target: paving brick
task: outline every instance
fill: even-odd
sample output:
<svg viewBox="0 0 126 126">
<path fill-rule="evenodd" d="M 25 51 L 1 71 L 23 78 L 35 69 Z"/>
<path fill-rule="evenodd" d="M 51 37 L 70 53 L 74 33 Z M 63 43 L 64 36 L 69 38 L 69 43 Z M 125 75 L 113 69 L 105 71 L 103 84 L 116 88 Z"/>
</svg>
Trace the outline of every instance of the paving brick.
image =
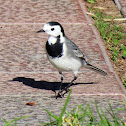
<svg viewBox="0 0 126 126">
<path fill-rule="evenodd" d="M 18 95 L 16 96 L 6 96 L 0 97 L 0 105 L 1 107 L 0 116 L 8 121 L 9 121 L 15 118 L 23 116 L 31 116 L 27 118 L 17 121 L 17 125 L 22 126 L 26 125 L 29 126 L 41 126 L 41 123 L 49 122 L 49 118 L 48 114 L 42 109 L 44 108 L 50 111 L 55 115 L 59 116 L 61 111 L 61 109 L 64 105 L 65 101 L 66 98 L 61 99 L 57 99 L 53 98 L 49 95 L 26 95 Z M 111 96 L 107 97 L 101 96 L 97 97 L 93 96 L 76 96 L 72 95 L 69 102 L 67 107 L 67 111 L 69 112 L 74 108 L 72 107 L 77 107 L 78 104 L 83 105 L 84 109 L 89 102 L 89 104 L 94 115 L 99 121 L 98 114 L 96 111 L 95 101 L 96 99 L 97 106 L 104 111 L 106 115 L 112 123 L 113 121 L 112 116 L 110 116 L 107 110 L 111 111 L 107 101 L 109 98 L 109 102 L 111 103 L 113 109 L 115 110 L 124 107 L 121 100 Z M 118 112 L 115 112 L 117 117 L 122 119 L 126 119 L 123 117 L 126 117 L 125 113 L 122 111 Z M 31 102 L 34 101 L 36 102 L 36 105 L 32 106 L 27 106 L 26 103 Z M 0 118 L 1 125 L 4 124 L 3 120 Z M 8 111 L 7 109 L 8 107 Z M 13 122 L 12 124 L 14 124 Z M 53 121 L 53 118 L 52 119 Z"/>
<path fill-rule="evenodd" d="M 118 8 L 122 13 L 124 16 L 125 18 L 126 16 L 126 0 L 114 0 Z"/>
<path fill-rule="evenodd" d="M 1 47 L 0 56 L 0 70 L 6 72 L 40 72 L 44 71 L 45 72 L 50 71 L 54 71 L 54 69 L 47 59 L 45 52 L 45 44 L 47 40 L 48 36 L 44 33 L 39 34 L 35 32 L 41 29 L 43 25 L 39 24 L 34 24 L 36 25 L 30 24 L 11 25 L 5 24 L 7 25 L 1 25 L 0 33 L 1 39 L 0 43 Z M 105 68 L 105 62 L 97 41 L 93 32 L 92 31 L 91 27 L 86 25 L 80 24 L 73 25 L 71 24 L 63 24 L 64 27 L 66 32 L 67 36 L 78 45 L 87 58 L 88 61 L 95 65 L 99 65 L 102 69 L 102 64 Z"/>
<path fill-rule="evenodd" d="M 48 37 L 45 33 L 38 34 L 35 32 L 42 28 L 42 24 L 2 24 L 1 32 L 1 36 L 2 40 L 0 44 L 1 44 L 1 52 L 0 50 L 1 56 L 0 64 L 1 76 L 1 85 L 0 89 L 2 94 L 33 93 L 48 93 L 48 90 L 54 90 L 56 85 L 55 82 L 60 82 L 60 79 L 57 70 L 51 65 L 47 59 L 45 52 L 45 43 Z M 80 83 L 72 87 L 74 95 L 75 94 L 108 94 L 106 93 L 115 94 L 119 94 L 123 93 L 120 88 L 116 79 L 114 75 L 109 68 L 107 62 L 106 64 L 105 58 L 101 51 L 99 44 L 92 30 L 90 25 L 78 24 L 63 24 L 65 30 L 68 37 L 75 42 L 79 46 L 86 56 L 87 61 L 96 66 L 106 71 L 109 74 L 105 77 L 86 68 L 82 68 L 80 71 L 78 81 L 77 79 L 76 83 Z M 64 81 L 68 83 L 73 79 L 73 75 L 70 73 L 64 73 Z M 28 78 L 29 83 L 19 83 L 20 80 L 10 82 L 8 81 L 18 77 L 24 77 L 24 82 Z M 59 89 L 59 83 L 57 88 L 56 86 L 56 90 Z M 40 81 L 35 81 L 31 79 L 36 79 Z M 28 84 L 30 83 L 35 83 L 32 85 Z M 89 83 L 94 82 L 94 85 Z M 50 86 L 52 83 L 52 87 Z M 45 86 L 46 83 L 46 88 Z"/>
<path fill-rule="evenodd" d="M 41 29 L 46 22 L 54 20 L 60 22 L 63 26 L 65 30 L 66 35 L 74 42 L 78 45 L 81 50 L 85 55 L 88 62 L 95 66 L 104 70 L 108 73 L 107 77 L 99 74 L 86 68 L 82 68 L 79 72 L 79 77 L 71 87 L 72 89 L 72 93 L 69 104 L 67 109 L 70 110 L 78 104 L 82 104 L 86 105 L 89 101 L 91 103 L 91 107 L 95 108 L 94 99 L 96 99 L 100 107 L 108 107 L 107 99 L 109 99 L 115 109 L 123 107 L 122 100 L 125 96 L 125 90 L 121 82 L 113 68 L 112 64 L 105 49 L 103 40 L 101 38 L 90 17 L 86 15 L 86 11 L 88 11 L 83 0 L 59 0 L 61 1 L 53 0 L 29 0 L 23 1 L 19 0 L 15 0 L 11 1 L 7 0 L 0 2 L 1 13 L 0 22 L 0 89 L 0 107 L 1 105 L 0 117 L 9 120 L 19 117 L 27 115 L 31 116 L 30 118 L 18 121 L 19 126 L 24 126 L 25 123 L 29 126 L 38 126 L 42 122 L 48 121 L 48 117 L 43 109 L 40 108 L 44 107 L 53 112 L 58 116 L 60 112 L 59 110 L 63 105 L 67 95 L 65 95 L 65 98 L 59 99 L 55 99 L 55 91 L 59 90 L 60 84 L 60 78 L 56 69 L 51 65 L 47 59 L 45 51 L 45 42 L 47 41 L 48 35 L 44 34 L 45 33 L 37 34 L 36 32 Z M 64 74 L 64 86 L 68 84 L 72 79 L 74 75 L 70 72 Z M 35 101 L 37 105 L 30 107 L 25 104 L 30 101 Z M 116 114 L 121 118 L 125 117 L 124 112 L 121 112 Z M 0 119 L 0 124 L 3 125 L 3 121 Z"/>
<path fill-rule="evenodd" d="M 77 0 L 59 0 L 61 1 L 53 0 L 25 0 L 27 1 L 17 0 L 12 1 L 6 0 L 8 1 L 1 1 L 0 4 L 1 11 L 0 14 L 1 15 L 0 20 L 1 23 L 38 23 L 44 23 L 50 21 L 54 21 L 56 20 L 60 22 L 67 22 L 74 23 L 85 22 L 86 24 L 86 20 L 79 5 Z"/>
<path fill-rule="evenodd" d="M 57 91 L 60 87 L 60 79 L 58 73 L 59 72 L 52 72 L 48 73 L 2 73 L 0 74 L 1 78 L 0 85 L 1 85 L 0 90 L 0 95 L 4 95 L 11 94 L 11 95 L 18 94 L 47 94 L 47 95 L 51 93 L 53 97 L 55 95 L 54 91 Z M 122 96 L 124 95 L 113 74 L 112 73 L 108 76 L 104 77 L 101 75 L 94 73 L 96 72 L 82 71 L 84 72 L 80 72 L 79 75 L 78 79 L 75 84 L 71 87 L 73 91 L 73 94 L 81 94 L 86 95 L 84 94 L 95 95 L 122 95 Z M 72 73 L 65 73 L 64 76 L 64 85 L 68 84 L 73 78 L 73 77 Z"/>
</svg>

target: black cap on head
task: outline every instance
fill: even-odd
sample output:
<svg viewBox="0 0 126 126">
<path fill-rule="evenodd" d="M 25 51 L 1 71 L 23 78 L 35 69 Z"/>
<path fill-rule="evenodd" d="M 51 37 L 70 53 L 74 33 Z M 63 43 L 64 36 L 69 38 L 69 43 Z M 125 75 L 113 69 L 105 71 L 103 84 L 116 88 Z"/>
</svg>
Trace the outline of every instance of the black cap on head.
<svg viewBox="0 0 126 126">
<path fill-rule="evenodd" d="M 64 37 L 65 35 L 64 30 L 61 24 L 57 22 L 53 21 L 51 22 L 47 22 L 50 23 L 48 24 L 52 26 L 55 25 L 59 25 L 61 27 L 61 31 L 63 34 Z"/>
</svg>

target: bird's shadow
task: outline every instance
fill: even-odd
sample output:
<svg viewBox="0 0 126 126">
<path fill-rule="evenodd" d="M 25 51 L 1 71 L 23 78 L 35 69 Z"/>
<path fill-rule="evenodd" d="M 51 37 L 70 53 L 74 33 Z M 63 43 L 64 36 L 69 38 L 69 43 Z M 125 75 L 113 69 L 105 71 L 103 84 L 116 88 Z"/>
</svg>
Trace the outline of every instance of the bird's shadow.
<svg viewBox="0 0 126 126">
<path fill-rule="evenodd" d="M 49 90 L 53 90 L 51 91 L 56 92 L 56 90 L 59 90 L 61 85 L 61 83 L 59 82 L 55 82 L 41 81 L 36 81 L 32 78 L 20 77 L 16 77 L 15 79 L 14 77 L 12 81 L 15 81 L 22 82 L 24 85 L 29 86 L 33 88 L 42 89 Z M 71 86 L 82 84 L 95 84 L 92 82 L 88 83 L 73 83 Z M 69 83 L 63 83 L 62 88 L 66 87 Z"/>
</svg>

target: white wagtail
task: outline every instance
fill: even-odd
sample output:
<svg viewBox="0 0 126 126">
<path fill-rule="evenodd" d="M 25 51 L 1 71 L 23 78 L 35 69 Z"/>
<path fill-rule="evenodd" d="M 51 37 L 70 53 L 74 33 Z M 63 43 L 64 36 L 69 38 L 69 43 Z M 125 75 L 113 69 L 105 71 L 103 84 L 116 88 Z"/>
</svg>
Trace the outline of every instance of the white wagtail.
<svg viewBox="0 0 126 126">
<path fill-rule="evenodd" d="M 36 33 L 45 32 L 50 35 L 47 42 L 46 43 L 46 48 L 47 56 L 52 65 L 57 69 L 60 75 L 61 79 L 61 87 L 58 93 L 57 97 L 62 97 L 66 92 L 67 94 L 68 89 L 77 78 L 77 76 L 79 69 L 83 66 L 87 67 L 99 72 L 104 75 L 108 74 L 104 71 L 88 63 L 85 59 L 83 54 L 75 43 L 74 43 L 68 38 L 66 36 L 64 32 L 64 30 L 60 23 L 56 22 L 49 22 L 45 24 L 42 30 L 41 30 Z M 62 72 L 64 72 L 65 71 L 72 71 L 74 75 L 74 79 L 72 80 L 68 86 L 63 89 L 62 88 L 63 77 Z M 65 92 L 65 93 L 62 92 L 66 91 Z"/>
</svg>

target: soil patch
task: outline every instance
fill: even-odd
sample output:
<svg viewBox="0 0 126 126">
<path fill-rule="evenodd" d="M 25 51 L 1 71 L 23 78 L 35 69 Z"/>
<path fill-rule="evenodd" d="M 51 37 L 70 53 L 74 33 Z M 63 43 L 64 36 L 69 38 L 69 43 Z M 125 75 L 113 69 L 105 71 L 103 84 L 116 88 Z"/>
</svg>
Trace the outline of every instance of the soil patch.
<svg viewBox="0 0 126 126">
<path fill-rule="evenodd" d="M 85 0 L 87 1 L 86 4 L 90 12 L 94 14 L 94 16 L 97 12 L 98 9 L 99 11 L 103 13 L 102 14 L 103 18 L 106 17 L 113 19 L 116 19 L 123 18 L 123 16 L 115 4 L 113 0 L 91 0 L 95 2 L 93 3 L 89 2 L 89 0 Z M 122 81 L 125 87 L 126 87 L 126 58 L 121 57 L 122 51 L 120 48 L 119 55 L 116 61 L 111 60 L 113 61 L 112 62 L 116 71 L 118 75 Z M 110 22 L 116 25 L 116 26 L 120 26 L 122 30 L 123 33 L 126 33 L 126 20 L 123 20 L 119 21 L 112 21 Z M 110 43 L 109 42 L 109 47 L 107 45 L 106 48 L 108 51 L 110 57 L 111 57 L 113 52 L 108 48 L 114 46 Z M 119 41 L 120 43 L 120 47 L 122 43 L 126 48 L 126 39 L 125 37 Z M 106 46 L 106 41 L 105 44 Z"/>
</svg>

